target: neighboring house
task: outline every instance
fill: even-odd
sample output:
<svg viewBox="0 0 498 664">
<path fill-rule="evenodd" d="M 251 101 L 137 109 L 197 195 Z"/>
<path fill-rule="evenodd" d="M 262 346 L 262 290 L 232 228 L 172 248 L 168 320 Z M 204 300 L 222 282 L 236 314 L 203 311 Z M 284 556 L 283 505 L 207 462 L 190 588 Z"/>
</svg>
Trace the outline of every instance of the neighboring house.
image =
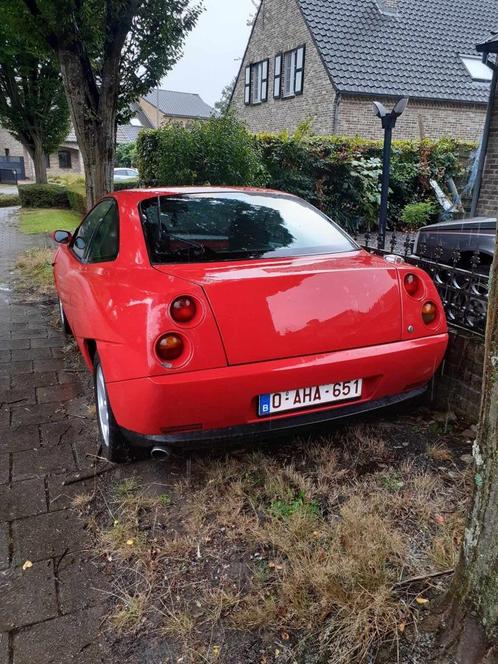
<svg viewBox="0 0 498 664">
<path fill-rule="evenodd" d="M 151 93 L 130 106 L 134 114 L 127 124 L 119 126 L 117 132 L 117 143 L 121 144 L 135 141 L 140 131 L 145 128 L 155 128 L 167 122 L 178 122 L 184 124 L 197 120 L 207 120 L 214 111 L 196 94 L 178 92 L 160 89 Z M 84 170 L 82 157 L 77 142 L 75 132 L 71 129 L 65 141 L 61 144 L 56 152 L 47 156 L 47 172 L 48 176 L 69 174 L 82 175 Z M 0 126 L 0 168 L 14 168 L 18 170 L 19 178 L 34 179 L 34 168 L 30 156 L 20 143 L 14 139 L 8 131 Z"/>
<path fill-rule="evenodd" d="M 472 208 L 472 215 L 487 216 L 498 218 L 498 65 L 492 80 L 487 117 L 483 138 L 481 155 L 475 187 Z M 493 57 L 498 58 L 498 32 L 493 37 L 478 45 L 477 49 L 487 57 Z"/>
<path fill-rule="evenodd" d="M 245 53 L 230 105 L 253 131 L 293 131 L 305 119 L 314 118 L 313 131 L 322 134 L 339 134 L 378 138 L 382 135 L 379 120 L 373 117 L 371 101 L 378 100 L 389 106 L 402 96 L 410 96 L 410 105 L 396 127 L 396 138 L 435 138 L 447 136 L 474 141 L 479 139 L 484 123 L 491 71 L 475 53 L 475 44 L 496 18 L 498 0 L 341 0 L 262 0 Z"/>
</svg>

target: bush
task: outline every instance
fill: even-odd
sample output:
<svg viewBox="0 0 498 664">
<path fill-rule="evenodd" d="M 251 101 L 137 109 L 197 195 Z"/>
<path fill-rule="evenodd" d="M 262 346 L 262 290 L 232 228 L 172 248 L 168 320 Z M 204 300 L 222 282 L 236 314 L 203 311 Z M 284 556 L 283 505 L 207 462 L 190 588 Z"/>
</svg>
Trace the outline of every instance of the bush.
<svg viewBox="0 0 498 664">
<path fill-rule="evenodd" d="M 412 229 L 417 229 L 428 224 L 430 222 L 431 218 L 437 211 L 433 201 L 422 201 L 420 202 L 410 203 L 406 205 L 401 214 L 401 221 L 406 225 Z"/>
<path fill-rule="evenodd" d="M 124 144 L 119 144 L 116 149 L 116 160 L 115 158 L 116 167 L 126 167 L 128 168 L 136 166 L 137 153 L 136 152 L 136 142 Z"/>
<path fill-rule="evenodd" d="M 0 207 L 7 207 L 16 206 L 20 205 L 20 200 L 18 194 L 0 194 Z"/>
<path fill-rule="evenodd" d="M 236 120 L 233 115 L 228 114 L 220 117 L 212 117 L 208 121 L 195 123 L 187 127 L 173 123 L 156 130 L 142 131 L 137 141 L 137 163 L 141 180 L 148 184 L 171 185 L 264 185 L 267 178 L 261 159 L 260 151 L 254 138 L 241 123 Z"/>
<path fill-rule="evenodd" d="M 86 193 L 83 187 L 83 191 L 79 188 L 73 188 L 69 187 L 66 191 L 67 191 L 67 196 L 69 207 L 74 210 L 82 214 L 86 214 L 87 208 Z"/>
<path fill-rule="evenodd" d="M 312 203 L 349 230 L 362 230 L 377 224 L 380 199 L 380 186 L 382 142 L 352 137 L 311 135 L 309 122 L 303 123 L 294 134 L 284 133 L 251 135 L 231 114 L 187 127 L 172 124 L 157 130 L 143 130 L 137 141 L 137 165 L 141 178 L 146 184 L 173 185 L 260 185 L 293 193 Z M 394 227 L 400 220 L 404 208 L 414 201 L 434 202 L 434 215 L 438 208 L 430 183 L 431 178 L 443 183 L 447 177 L 458 178 L 465 175 L 464 159 L 475 146 L 450 139 L 436 141 L 393 141 L 389 206 L 389 224 Z"/>
<path fill-rule="evenodd" d="M 20 202 L 23 207 L 44 208 L 65 208 L 69 207 L 67 192 L 66 188 L 62 186 L 53 184 L 29 184 L 18 186 Z"/>
</svg>

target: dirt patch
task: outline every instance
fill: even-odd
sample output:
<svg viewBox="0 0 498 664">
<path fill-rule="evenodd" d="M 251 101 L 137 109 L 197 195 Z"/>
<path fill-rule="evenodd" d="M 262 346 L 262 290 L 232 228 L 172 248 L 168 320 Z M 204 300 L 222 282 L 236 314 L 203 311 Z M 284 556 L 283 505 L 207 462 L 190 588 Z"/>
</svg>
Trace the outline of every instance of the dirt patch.
<svg viewBox="0 0 498 664">
<path fill-rule="evenodd" d="M 422 409 L 415 415 L 365 420 L 361 425 L 337 427 L 332 434 L 236 451 L 226 455 L 198 455 L 177 459 L 166 465 L 142 463 L 121 471 L 121 480 L 102 479 L 98 491 L 76 498 L 75 505 L 89 515 L 105 570 L 114 580 L 114 610 L 107 620 L 107 629 L 116 642 L 113 650 L 121 661 L 202 662 L 246 663 L 287 662 L 318 662 L 429 661 L 413 659 L 426 640 L 418 638 L 418 626 L 428 607 L 446 586 L 458 554 L 471 478 L 469 458 L 472 431 Z"/>
</svg>

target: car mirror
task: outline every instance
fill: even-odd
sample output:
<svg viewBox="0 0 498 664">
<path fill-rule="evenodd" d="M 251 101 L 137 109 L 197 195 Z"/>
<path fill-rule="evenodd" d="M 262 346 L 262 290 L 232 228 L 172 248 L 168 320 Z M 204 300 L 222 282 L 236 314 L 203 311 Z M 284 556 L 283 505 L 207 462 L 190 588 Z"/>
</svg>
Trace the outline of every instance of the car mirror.
<svg viewBox="0 0 498 664">
<path fill-rule="evenodd" d="M 86 244 L 85 240 L 81 237 L 77 237 L 74 243 L 74 245 L 77 249 L 81 250 L 85 249 L 86 245 Z"/>
<path fill-rule="evenodd" d="M 63 230 L 56 230 L 55 232 L 51 234 L 52 239 L 56 242 L 62 244 L 68 244 L 70 241 L 72 237 L 71 233 L 67 231 Z"/>
</svg>

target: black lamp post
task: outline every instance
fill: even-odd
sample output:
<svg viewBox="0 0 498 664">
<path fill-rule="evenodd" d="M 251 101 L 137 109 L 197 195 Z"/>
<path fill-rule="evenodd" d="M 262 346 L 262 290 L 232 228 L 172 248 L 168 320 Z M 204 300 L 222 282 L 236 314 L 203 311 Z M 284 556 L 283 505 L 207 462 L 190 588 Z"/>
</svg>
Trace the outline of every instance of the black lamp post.
<svg viewBox="0 0 498 664">
<path fill-rule="evenodd" d="M 386 228 L 387 218 L 390 171 L 392 136 L 393 130 L 396 124 L 397 118 L 401 116 L 407 106 L 409 99 L 405 97 L 399 100 L 391 112 L 388 112 L 382 103 L 378 102 L 373 102 L 374 114 L 381 120 L 384 131 L 383 164 L 381 198 L 379 217 L 379 248 L 384 249 L 385 247 Z"/>
</svg>

